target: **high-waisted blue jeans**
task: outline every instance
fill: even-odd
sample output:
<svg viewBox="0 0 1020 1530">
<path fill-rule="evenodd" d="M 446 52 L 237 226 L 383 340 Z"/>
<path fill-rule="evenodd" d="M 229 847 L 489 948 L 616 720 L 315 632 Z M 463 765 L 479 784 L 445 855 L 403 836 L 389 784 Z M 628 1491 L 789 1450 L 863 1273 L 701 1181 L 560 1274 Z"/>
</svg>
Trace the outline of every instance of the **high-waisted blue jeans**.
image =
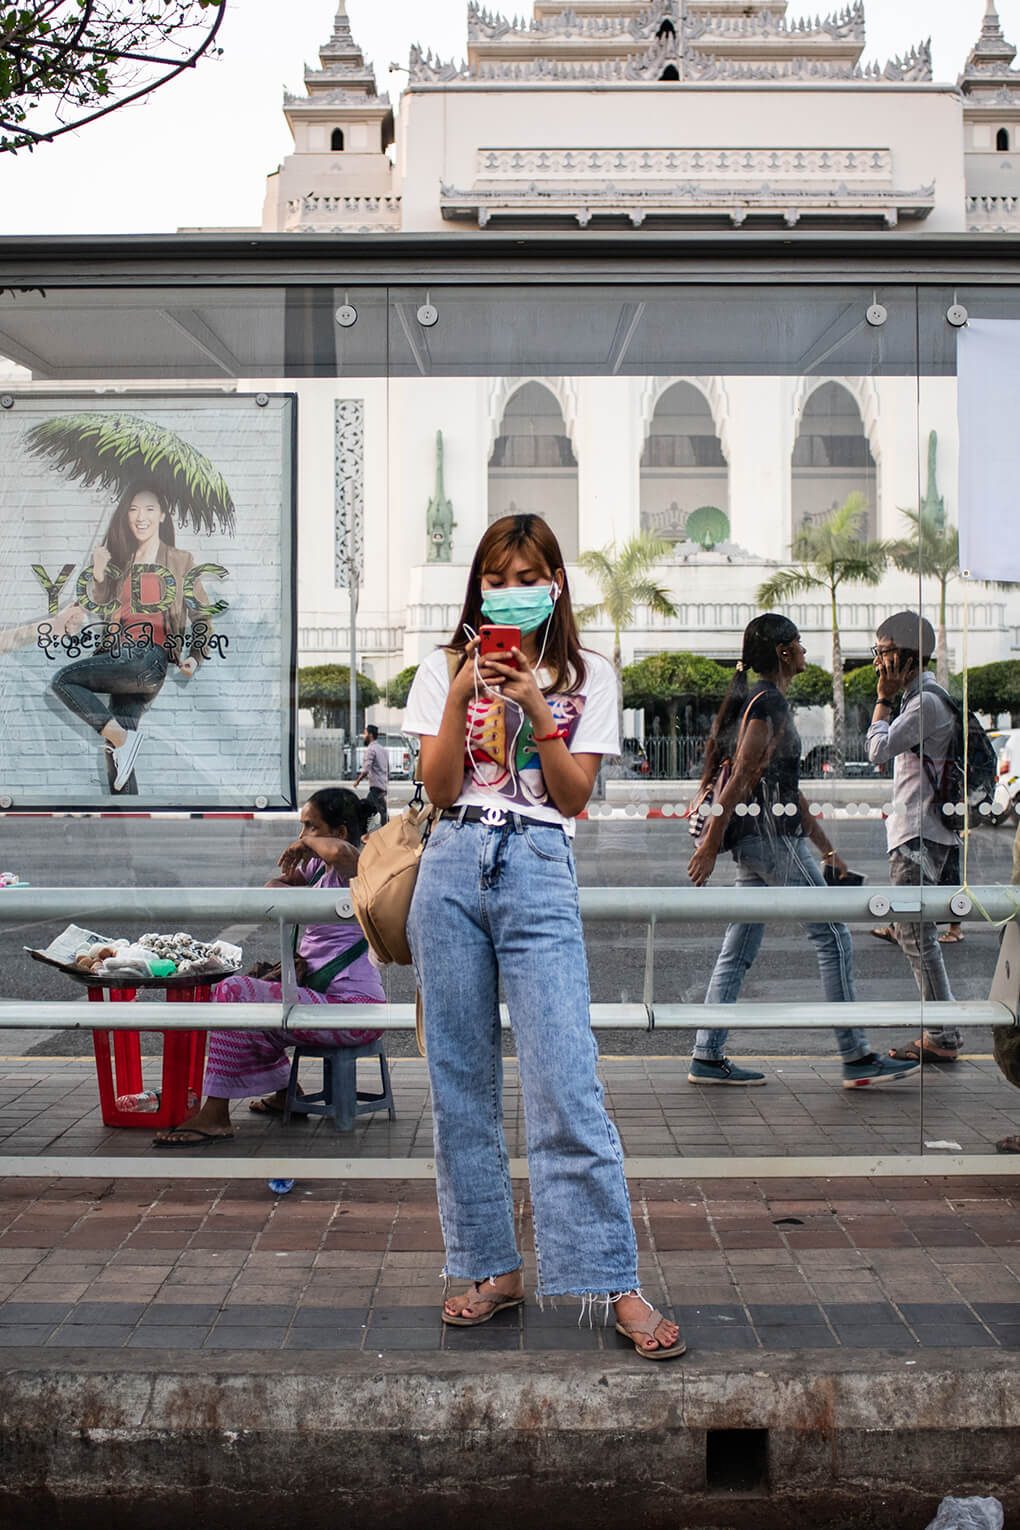
<svg viewBox="0 0 1020 1530">
<path fill-rule="evenodd" d="M 441 819 L 424 851 L 408 922 L 408 935 L 424 1006 L 427 1055 L 433 1104 L 439 1210 L 446 1249 L 445 1275 L 479 1280 L 514 1270 L 522 1263 L 515 1235 L 513 1194 L 502 1120 L 502 1052 L 498 988 L 502 979 L 519 1058 L 541 1295 L 600 1295 L 637 1288 L 637 1251 L 619 1137 L 605 1110 L 596 1068 L 597 1049 L 591 1029 L 588 978 L 571 843 L 560 827 L 528 824 L 510 815 L 502 827 Z"/>
<path fill-rule="evenodd" d="M 809 885 L 824 886 L 824 878 L 804 836 L 746 836 L 737 842 L 732 852 L 736 866 L 736 886 L 740 888 Z M 815 949 L 825 998 L 831 1002 L 855 1000 L 852 938 L 846 924 L 805 922 L 804 928 Z M 744 976 L 757 956 L 764 934 L 764 924 L 734 923 L 728 926 L 706 994 L 705 1003 L 736 1003 Z M 857 1028 L 836 1028 L 835 1033 L 843 1062 L 849 1063 L 871 1054 L 866 1032 Z M 693 1056 L 705 1061 L 722 1059 L 729 1030 L 723 1028 L 698 1029 Z"/>
</svg>

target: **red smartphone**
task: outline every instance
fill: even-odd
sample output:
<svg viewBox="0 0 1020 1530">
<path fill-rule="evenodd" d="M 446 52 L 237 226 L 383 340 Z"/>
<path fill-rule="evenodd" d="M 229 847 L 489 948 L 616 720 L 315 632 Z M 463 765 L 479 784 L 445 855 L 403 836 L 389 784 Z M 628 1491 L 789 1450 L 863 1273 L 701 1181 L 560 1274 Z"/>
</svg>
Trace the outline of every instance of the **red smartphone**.
<svg viewBox="0 0 1020 1530">
<path fill-rule="evenodd" d="M 479 654 L 481 658 L 489 657 L 516 668 L 517 664 L 512 655 L 512 648 L 520 647 L 522 636 L 521 631 L 517 626 L 489 625 L 482 625 L 479 630 L 480 642 Z"/>
</svg>

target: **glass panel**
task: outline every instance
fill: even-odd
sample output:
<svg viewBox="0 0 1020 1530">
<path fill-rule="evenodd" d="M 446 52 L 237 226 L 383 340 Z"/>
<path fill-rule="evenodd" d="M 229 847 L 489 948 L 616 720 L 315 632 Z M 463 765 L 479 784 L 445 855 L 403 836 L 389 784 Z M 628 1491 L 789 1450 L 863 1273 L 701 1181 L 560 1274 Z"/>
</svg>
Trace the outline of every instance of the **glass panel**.
<svg viewBox="0 0 1020 1530">
<path fill-rule="evenodd" d="M 962 888 L 964 917 L 956 923 L 939 922 L 926 985 L 927 997 L 985 1002 L 992 993 L 1002 931 L 999 923 L 1016 911 L 1014 843 L 1018 824 L 1015 734 L 1014 681 L 1020 670 L 1020 614 L 1013 492 L 1017 467 L 1015 440 L 1016 343 L 1020 330 L 1020 289 L 963 285 L 925 290 L 919 309 L 921 342 L 926 363 L 919 390 L 921 467 L 915 499 L 922 523 L 903 526 L 915 541 L 923 612 L 932 625 L 936 648 L 931 669 L 961 710 L 969 707 L 983 726 L 968 729 L 966 783 L 943 759 L 948 751 L 959 757 L 962 730 L 951 752 L 940 746 L 936 717 L 920 749 L 942 818 L 925 824 L 926 882 L 942 897 Z M 933 1153 L 948 1151 L 930 1144 L 958 1143 L 967 1153 L 993 1153 L 997 1141 L 1016 1134 L 1016 1113 L 1001 1088 L 993 1031 L 987 1024 L 955 1033 L 930 1002 L 924 1005 L 926 1031 L 934 1051 L 951 1054 L 962 1044 L 963 1061 L 926 1070 L 924 1101 L 926 1147 Z M 997 1037 L 1004 1060 L 1011 1044 L 1004 1030 Z M 1003 997 L 1016 1004 L 1011 981 Z"/>
<path fill-rule="evenodd" d="M 741 654 L 744 629 L 759 611 L 758 589 L 791 566 L 791 542 L 804 526 L 821 536 L 832 513 L 850 505 L 845 538 L 882 539 L 917 468 L 916 306 L 913 288 L 602 286 L 429 289 L 433 312 L 420 319 L 426 288 L 392 290 L 390 419 L 400 421 L 401 450 L 391 462 L 391 522 L 403 529 L 409 589 L 402 662 L 419 663 L 457 624 L 472 554 L 487 525 L 510 510 L 543 514 L 560 538 L 574 602 L 597 607 L 602 590 L 575 558 L 649 531 L 665 541 L 650 573 L 675 609 L 670 617 L 635 599 L 619 621 L 626 746 L 619 762 L 608 762 L 575 842 L 581 888 L 691 888 L 685 869 L 693 847 L 685 814 L 702 771 L 706 739 Z M 918 1081 L 875 1094 L 846 1090 L 833 1031 L 785 1026 L 794 1005 L 813 1018 L 822 988 L 817 948 L 798 922 L 769 921 L 761 950 L 741 984 L 718 968 L 712 998 L 739 997 L 738 1020 L 765 1003 L 780 1006 L 768 1028 L 732 1029 L 726 1049 L 738 1064 L 765 1073 L 767 1089 L 670 1090 L 652 1058 L 689 1056 L 697 1011 L 684 1011 L 682 1029 L 600 1032 L 603 1054 L 633 1056 L 655 1120 L 627 1149 L 689 1156 L 918 1151 L 922 1136 Z M 877 623 L 902 603 L 902 575 L 876 586 L 849 579 L 838 589 L 839 662 L 847 675 L 846 729 L 841 750 L 835 747 L 832 706 L 833 622 L 828 584 L 796 580 L 767 604 L 787 615 L 803 639 L 811 667 L 791 690 L 813 846 L 812 865 L 829 845 L 871 886 L 889 880 L 883 814 L 892 784 L 867 761 L 871 651 Z M 586 926 L 594 1003 L 639 1005 L 652 992 L 656 1013 L 667 1020 L 704 1000 L 725 933 L 725 920 L 668 919 L 656 921 L 651 989 L 641 922 L 592 920 Z M 902 952 L 869 933 L 881 925 L 858 893 L 850 938 L 818 929 L 829 994 L 843 993 L 852 959 L 858 1000 L 905 1002 L 909 1019 L 894 1033 L 875 1028 L 842 1039 L 848 1056 L 885 1053 L 914 1034 L 918 994 Z M 430 451 L 441 434 L 453 527 L 441 561 L 427 556 Z M 618 635 L 605 606 L 588 616 L 582 641 L 609 658 Z M 717 858 L 709 890 L 734 889 L 738 863 L 727 849 Z M 748 913 L 771 913 L 777 893 L 761 884 L 746 889 Z M 768 817 L 770 843 L 792 818 Z M 411 983 L 395 973 L 390 990 L 410 997 Z M 876 302 L 888 311 L 878 326 L 865 316 Z"/>
</svg>

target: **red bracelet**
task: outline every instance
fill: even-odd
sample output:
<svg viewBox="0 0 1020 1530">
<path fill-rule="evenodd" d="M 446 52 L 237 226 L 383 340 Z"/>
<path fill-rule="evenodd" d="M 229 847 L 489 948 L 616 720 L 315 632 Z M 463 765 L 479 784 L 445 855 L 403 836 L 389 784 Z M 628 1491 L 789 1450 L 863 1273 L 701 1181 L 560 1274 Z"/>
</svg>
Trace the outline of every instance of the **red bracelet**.
<svg viewBox="0 0 1020 1530">
<path fill-rule="evenodd" d="M 568 730 L 561 728 L 543 736 L 533 735 L 533 742 L 538 743 L 553 741 L 560 739 L 566 740 L 568 737 Z"/>
</svg>

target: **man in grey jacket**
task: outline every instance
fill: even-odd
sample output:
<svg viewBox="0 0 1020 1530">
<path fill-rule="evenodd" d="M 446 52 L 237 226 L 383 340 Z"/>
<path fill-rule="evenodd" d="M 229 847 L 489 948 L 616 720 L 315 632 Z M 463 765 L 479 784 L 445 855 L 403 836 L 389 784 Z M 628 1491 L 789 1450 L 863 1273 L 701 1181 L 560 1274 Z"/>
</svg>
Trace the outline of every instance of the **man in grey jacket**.
<svg viewBox="0 0 1020 1530">
<path fill-rule="evenodd" d="M 904 611 L 891 616 L 878 627 L 873 651 L 878 695 L 867 737 L 868 757 L 874 765 L 894 761 L 892 808 L 886 822 L 891 884 L 938 886 L 946 863 L 961 839 L 942 813 L 936 790 L 944 762 L 952 756 L 956 727 L 956 716 L 932 677 L 924 672 L 936 644 L 931 624 L 915 612 Z M 924 999 L 945 1002 L 953 1000 L 933 920 L 920 923 L 895 923 L 896 937 L 907 957 Z M 926 1032 L 916 1041 L 891 1052 L 892 1057 L 932 1062 L 954 1063 L 962 1047 L 962 1032 L 955 1028 Z M 899 715 L 892 720 L 892 703 L 900 691 L 904 695 Z"/>
<path fill-rule="evenodd" d="M 378 741 L 378 726 L 367 723 L 363 735 L 363 742 L 366 747 L 362 768 L 354 782 L 355 787 L 367 776 L 369 787 L 366 798 L 380 818 L 381 826 L 388 822 L 387 799 L 386 795 L 389 777 L 389 762 L 386 749 Z"/>
</svg>

